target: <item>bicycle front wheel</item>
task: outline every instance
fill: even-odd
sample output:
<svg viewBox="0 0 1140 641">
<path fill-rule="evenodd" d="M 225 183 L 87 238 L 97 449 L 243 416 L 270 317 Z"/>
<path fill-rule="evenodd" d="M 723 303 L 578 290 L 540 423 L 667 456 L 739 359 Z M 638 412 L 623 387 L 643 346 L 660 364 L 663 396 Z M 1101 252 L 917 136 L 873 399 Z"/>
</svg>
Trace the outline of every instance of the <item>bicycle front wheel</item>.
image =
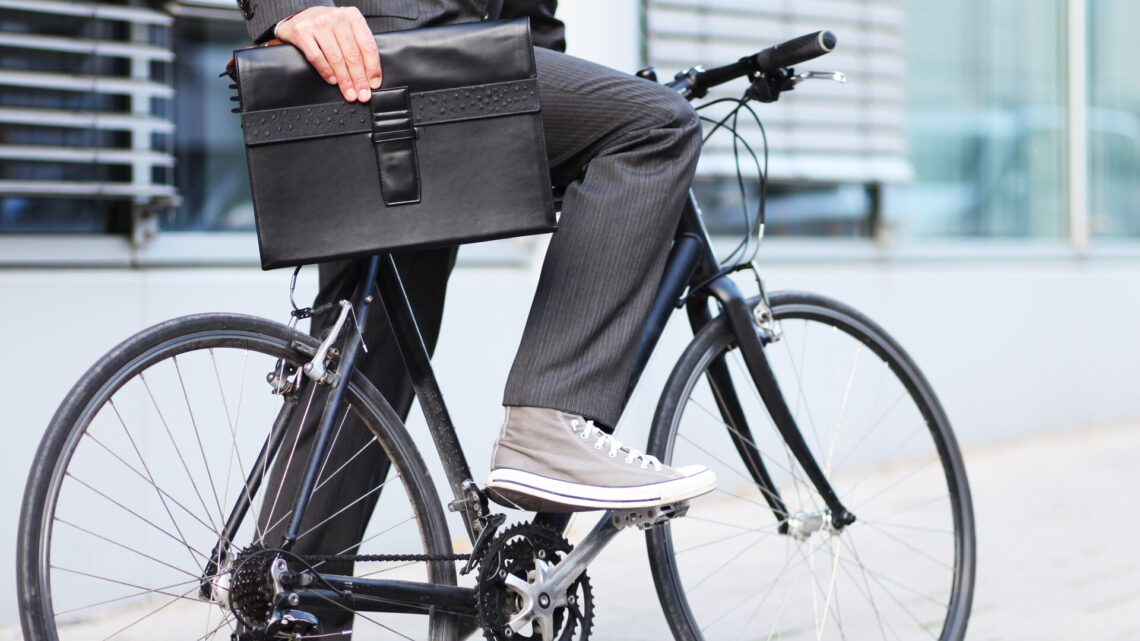
<svg viewBox="0 0 1140 641">
<path fill-rule="evenodd" d="M 51 422 L 33 465 L 20 517 L 18 568 L 22 623 L 28 641 L 163 639 L 221 641 L 267 617 L 273 590 L 260 570 L 257 549 L 280 547 L 284 525 L 292 516 L 295 494 L 277 481 L 296 477 L 306 464 L 301 426 L 322 413 L 324 394 L 296 371 L 316 348 L 313 338 L 280 324 L 245 316 L 215 314 L 179 318 L 142 331 L 107 354 L 73 388 Z M 357 373 L 348 386 L 345 405 L 335 422 L 332 450 L 353 442 L 346 462 L 323 461 L 295 550 L 339 527 L 345 514 L 375 505 L 371 524 L 365 513 L 361 548 L 307 550 L 335 555 L 350 553 L 449 555 L 452 548 L 439 498 L 418 453 L 394 411 L 368 382 Z M 457 618 L 442 613 L 402 614 L 354 611 L 330 601 L 318 617 L 321 628 L 306 631 L 305 636 L 455 639 Z M 455 563 L 435 559 L 410 562 L 335 562 L 338 573 L 455 585 Z M 350 495 L 352 462 L 368 460 L 381 467 L 365 489 Z M 295 385 L 281 395 L 267 380 Z M 321 572 L 335 566 L 314 558 L 308 561 Z"/>
<path fill-rule="evenodd" d="M 661 603 L 676 639 L 963 639 L 971 603 L 975 567 L 974 522 L 964 465 L 948 421 L 929 384 L 903 349 L 875 323 L 846 305 L 812 294 L 784 293 L 770 297 L 779 339 L 764 348 L 782 392 L 811 451 L 840 499 L 858 520 L 837 532 L 830 524 L 830 513 L 774 426 L 753 383 L 728 324 L 721 317 L 699 332 L 667 381 L 651 433 L 649 451 L 667 462 L 703 462 L 715 469 L 720 484 L 714 495 L 694 501 L 688 516 L 647 532 L 650 560 Z"/>
</svg>

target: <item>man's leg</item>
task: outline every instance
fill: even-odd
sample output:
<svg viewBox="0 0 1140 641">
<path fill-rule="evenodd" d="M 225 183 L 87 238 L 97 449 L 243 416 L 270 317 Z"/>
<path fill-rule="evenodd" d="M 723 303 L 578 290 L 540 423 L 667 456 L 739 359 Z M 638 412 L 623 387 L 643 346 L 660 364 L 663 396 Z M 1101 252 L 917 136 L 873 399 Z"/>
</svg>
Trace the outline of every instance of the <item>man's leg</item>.
<svg viewBox="0 0 1140 641">
<path fill-rule="evenodd" d="M 306 510 L 293 551 L 299 554 L 355 554 L 380 493 L 374 490 L 386 481 L 390 463 L 371 433 L 356 417 L 350 414 L 348 419 L 336 426 L 333 442 L 322 468 L 326 471 Z M 293 425 L 289 428 L 266 489 L 281 487 L 278 500 L 267 497 L 260 516 L 261 528 L 267 528 L 266 546 L 279 546 L 287 524 L 286 514 L 291 510 L 314 442 L 327 391 L 319 389 L 309 404 L 306 388 Z M 447 280 L 455 261 L 455 248 L 399 253 L 394 255 L 428 351 L 434 351 L 440 328 Z M 415 394 L 383 310 L 374 304 L 363 338 L 369 351 L 360 353 L 356 366 L 375 385 L 402 418 L 406 418 Z M 349 298 L 363 275 L 363 261 L 349 261 L 320 265 L 320 290 L 314 304 Z M 335 607 L 317 614 L 326 632 L 351 628 L 352 614 Z M 335 574 L 352 574 L 353 563 L 325 563 L 321 570 Z M 312 334 L 322 339 L 335 319 L 328 317 L 315 320 Z M 290 463 L 288 454 L 296 442 L 296 449 Z M 344 331 L 353 331 L 350 322 Z M 352 503 L 365 494 L 368 498 Z"/>
<path fill-rule="evenodd" d="M 549 407 L 581 414 L 612 427 L 623 410 L 625 390 L 640 338 L 691 181 L 700 147 L 699 120 L 688 103 L 674 92 L 651 82 L 567 56 L 536 50 L 546 139 L 554 180 L 567 185 L 558 231 L 552 237 L 522 341 L 506 387 L 504 405 Z"/>
<path fill-rule="evenodd" d="M 546 141 L 555 183 L 567 185 L 559 227 L 552 237 L 522 340 L 503 395 L 509 414 L 492 459 L 493 472 L 487 483 L 504 502 L 550 511 L 624 506 L 639 507 L 687 498 L 712 489 L 715 479 L 708 470 L 672 470 L 617 444 L 587 418 L 612 427 L 620 417 L 640 338 L 696 166 L 700 148 L 700 122 L 689 104 L 674 92 L 655 83 L 560 54 L 536 51 Z M 558 502 L 579 489 L 598 495 L 592 500 Z M 633 486 L 651 488 L 626 496 Z"/>
</svg>

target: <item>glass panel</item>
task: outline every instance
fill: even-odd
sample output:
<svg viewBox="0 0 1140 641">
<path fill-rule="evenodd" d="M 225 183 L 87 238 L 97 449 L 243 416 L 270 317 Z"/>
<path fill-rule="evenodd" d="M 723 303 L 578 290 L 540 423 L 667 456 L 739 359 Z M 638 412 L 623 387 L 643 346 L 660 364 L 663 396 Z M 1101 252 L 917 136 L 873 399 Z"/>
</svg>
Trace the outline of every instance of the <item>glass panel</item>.
<svg viewBox="0 0 1140 641">
<path fill-rule="evenodd" d="M 243 23 L 234 11 L 234 20 L 223 20 L 181 17 L 175 23 L 174 105 L 176 126 L 174 141 L 176 158 L 175 182 L 183 199 L 182 204 L 173 215 L 164 219 L 162 228 L 184 230 L 253 230 L 254 224 L 239 116 L 229 111 L 237 104 L 229 99 L 235 92 L 229 89 L 230 78 L 218 78 L 235 49 L 248 44 L 249 39 Z"/>
<path fill-rule="evenodd" d="M 866 186 L 859 184 L 834 185 L 769 183 L 765 220 L 765 236 L 799 236 L 842 237 L 869 236 L 872 219 L 873 192 Z M 744 185 L 748 200 L 748 212 L 742 208 L 739 187 L 735 178 L 698 177 L 694 184 L 694 190 L 709 233 L 727 236 L 740 236 L 753 222 L 757 214 L 759 184 L 748 176 Z"/>
<path fill-rule="evenodd" d="M 1066 234 L 1065 159 L 1065 0 L 967 0 L 931 3 L 925 0 L 905 0 L 906 71 L 909 155 L 916 176 L 911 183 L 887 188 L 884 210 L 895 233 L 905 236 L 1062 237 Z"/>
<path fill-rule="evenodd" d="M 1140 24 L 1140 4 L 1132 0 L 1092 0 L 1089 4 L 1089 92 L 1090 106 L 1088 118 L 1089 170 L 1089 220 L 1091 233 L 1100 236 L 1140 236 L 1140 111 L 1140 88 L 1135 79 L 1135 63 L 1129 55 L 1121 55 L 1131 49 L 1136 24 Z"/>
</svg>

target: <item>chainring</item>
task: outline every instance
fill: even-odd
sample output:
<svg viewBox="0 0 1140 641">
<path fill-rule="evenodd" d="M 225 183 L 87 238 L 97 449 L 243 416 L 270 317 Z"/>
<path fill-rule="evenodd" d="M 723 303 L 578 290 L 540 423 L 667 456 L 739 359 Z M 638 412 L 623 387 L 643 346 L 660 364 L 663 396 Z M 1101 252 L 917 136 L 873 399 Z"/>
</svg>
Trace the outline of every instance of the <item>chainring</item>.
<svg viewBox="0 0 1140 641">
<path fill-rule="evenodd" d="M 542 629 L 533 622 L 516 632 L 507 624 L 522 606 L 519 595 L 508 587 L 505 580 L 508 573 L 532 584 L 536 578 L 536 566 L 540 560 L 556 566 L 572 549 L 571 544 L 558 533 L 545 526 L 529 523 L 520 523 L 506 529 L 491 542 L 481 560 L 478 587 L 478 603 L 484 634 L 488 641 L 543 641 Z M 559 641 L 587 641 L 593 625 L 593 599 L 588 576 L 584 572 L 566 589 L 570 605 L 554 611 L 554 626 L 547 638 Z"/>
</svg>

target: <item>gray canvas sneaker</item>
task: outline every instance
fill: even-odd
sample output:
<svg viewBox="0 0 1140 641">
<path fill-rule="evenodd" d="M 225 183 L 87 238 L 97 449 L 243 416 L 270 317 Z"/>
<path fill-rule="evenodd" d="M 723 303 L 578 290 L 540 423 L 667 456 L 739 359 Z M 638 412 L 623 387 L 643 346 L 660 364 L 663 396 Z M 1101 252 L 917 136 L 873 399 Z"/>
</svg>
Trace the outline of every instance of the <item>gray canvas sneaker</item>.
<svg viewBox="0 0 1140 641">
<path fill-rule="evenodd" d="M 501 434 L 492 453 L 490 474 L 486 483 L 489 496 L 501 504 L 533 511 L 566 512 L 606 509 L 628 509 L 658 506 L 687 500 L 711 491 L 716 487 L 715 473 L 701 465 L 674 468 L 662 464 L 654 457 L 624 446 L 588 420 L 552 409 L 509 406 Z"/>
</svg>

